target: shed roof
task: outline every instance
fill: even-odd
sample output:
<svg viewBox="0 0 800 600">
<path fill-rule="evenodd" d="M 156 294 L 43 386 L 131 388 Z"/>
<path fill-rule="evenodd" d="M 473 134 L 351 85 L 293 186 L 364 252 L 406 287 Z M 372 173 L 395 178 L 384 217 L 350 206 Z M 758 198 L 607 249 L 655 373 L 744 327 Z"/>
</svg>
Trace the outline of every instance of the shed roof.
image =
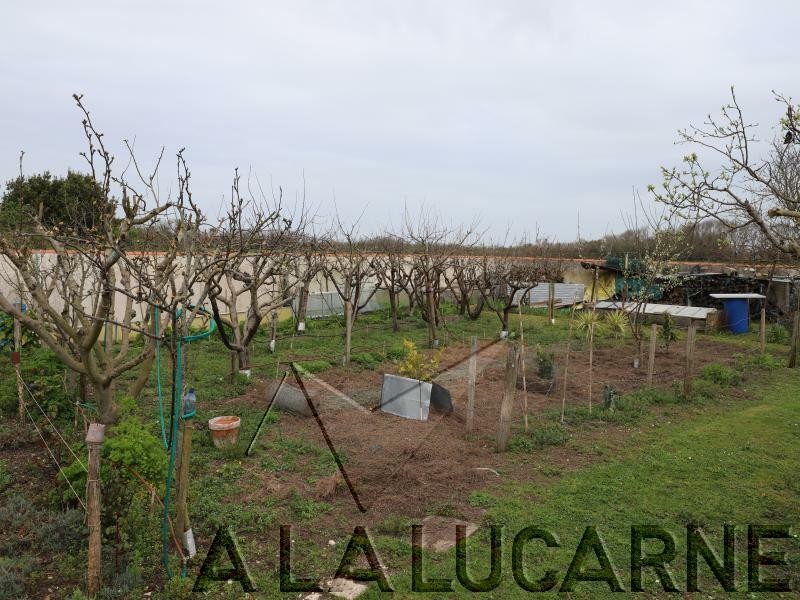
<svg viewBox="0 0 800 600">
<path fill-rule="evenodd" d="M 647 303 L 642 306 L 641 311 L 643 314 L 656 315 L 660 315 L 668 313 L 674 317 L 680 317 L 692 319 L 706 319 L 708 315 L 717 312 L 716 309 L 704 307 L 696 307 L 677 305 Z M 596 308 L 602 310 L 624 310 L 629 313 L 635 310 L 637 305 L 634 303 L 629 303 L 623 307 L 622 302 L 612 301 L 602 301 L 596 303 Z"/>
</svg>

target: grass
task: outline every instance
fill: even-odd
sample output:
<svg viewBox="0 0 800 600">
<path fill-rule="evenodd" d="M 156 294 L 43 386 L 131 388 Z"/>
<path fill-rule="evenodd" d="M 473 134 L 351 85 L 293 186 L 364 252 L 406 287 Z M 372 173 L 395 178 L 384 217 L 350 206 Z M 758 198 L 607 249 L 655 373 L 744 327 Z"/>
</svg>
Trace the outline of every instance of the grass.
<svg viewBox="0 0 800 600">
<path fill-rule="evenodd" d="M 546 549 L 539 544 L 526 558 L 531 578 L 546 568 L 556 569 L 562 579 L 586 525 L 597 525 L 625 589 L 629 589 L 630 527 L 635 524 L 658 524 L 675 534 L 678 558 L 672 563 L 678 589 L 686 590 L 685 548 L 687 524 L 699 525 L 719 553 L 722 526 L 725 522 L 737 524 L 737 589 L 746 591 L 746 525 L 752 523 L 796 525 L 800 519 L 800 486 L 796 477 L 796 467 L 800 462 L 800 406 L 795 397 L 800 382 L 800 372 L 786 370 L 752 387 L 750 401 L 727 401 L 708 414 L 662 426 L 646 434 L 620 458 L 569 473 L 550 486 L 509 480 L 499 494 L 470 496 L 479 504 L 487 506 L 486 524 L 503 525 L 505 533 L 504 549 L 506 558 L 501 584 L 493 593 L 494 597 L 515 598 L 528 595 L 514 583 L 509 567 L 512 536 L 525 526 L 536 525 L 557 534 L 561 547 Z M 477 557 L 471 568 L 474 575 L 488 573 L 488 537 L 476 535 L 467 546 L 470 554 Z M 570 598 L 617 598 L 604 582 L 578 583 Z M 453 552 L 444 560 L 425 564 L 426 577 L 455 577 Z M 796 539 L 787 543 L 773 542 L 773 546 L 787 550 L 795 588 L 799 585 L 800 554 Z M 719 597 L 724 594 L 700 560 L 700 586 L 706 597 Z M 413 597 L 408 570 L 392 578 L 397 598 Z M 651 572 L 645 570 L 644 587 L 651 595 L 661 589 Z M 461 585 L 454 583 L 452 597 L 472 596 Z M 597 564 L 593 556 L 586 566 L 593 569 Z M 780 575 L 781 569 L 771 568 L 770 576 Z M 377 595 L 371 587 L 369 598 Z"/>
</svg>

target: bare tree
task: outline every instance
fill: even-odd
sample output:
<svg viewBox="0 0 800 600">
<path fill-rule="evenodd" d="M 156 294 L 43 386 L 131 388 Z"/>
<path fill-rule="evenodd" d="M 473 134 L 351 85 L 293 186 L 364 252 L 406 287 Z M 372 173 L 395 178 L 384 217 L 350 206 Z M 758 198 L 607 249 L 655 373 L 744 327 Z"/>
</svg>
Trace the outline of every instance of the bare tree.
<svg viewBox="0 0 800 600">
<path fill-rule="evenodd" d="M 441 316 L 439 305 L 444 275 L 450 260 L 455 256 L 465 253 L 467 248 L 475 245 L 477 238 L 477 220 L 468 226 L 452 227 L 446 224 L 437 214 L 423 208 L 415 217 L 406 208 L 403 219 L 403 234 L 412 252 L 411 258 L 413 262 L 412 291 L 422 316 L 428 326 L 429 347 L 435 348 L 439 345 L 438 332 Z"/>
<path fill-rule="evenodd" d="M 395 236 L 390 236 L 380 240 L 378 252 L 374 257 L 375 272 L 380 282 L 380 287 L 388 292 L 393 331 L 399 331 L 398 315 L 399 309 L 399 299 L 402 292 L 410 293 L 413 270 L 413 264 L 408 257 L 408 253 L 403 240 Z"/>
<path fill-rule="evenodd" d="M 784 108 L 786 116 L 780 123 L 783 138 L 764 143 L 756 137 L 755 126 L 746 121 L 732 87 L 730 103 L 723 107 L 719 117 L 708 115 L 702 126 L 691 126 L 679 131 L 679 141 L 692 147 L 693 151 L 684 157 L 682 167 L 662 168 L 663 184 L 660 190 L 650 186 L 657 200 L 677 209 L 683 218 L 696 221 L 708 218 L 718 220 L 730 231 L 755 226 L 769 243 L 786 257 L 800 258 L 800 132 L 795 110 L 790 99 L 775 93 L 775 98 Z M 719 166 L 707 167 L 706 162 Z"/>
<path fill-rule="evenodd" d="M 323 268 L 325 276 L 333 285 L 343 304 L 345 320 L 345 344 L 343 356 L 343 364 L 348 365 L 350 361 L 353 326 L 359 314 L 367 305 L 378 289 L 377 285 L 368 286 L 371 281 L 376 283 L 376 267 L 373 255 L 366 249 L 364 241 L 358 234 L 358 224 L 347 226 L 336 216 L 336 229 L 331 236 L 329 257 Z"/>
<path fill-rule="evenodd" d="M 282 191 L 269 203 L 262 192 L 258 198 L 250 191 L 250 199 L 245 201 L 240 192 L 240 177 L 237 170 L 234 177 L 227 218 L 219 236 L 219 242 L 225 249 L 225 259 L 221 267 L 212 273 L 209 298 L 223 343 L 232 353 L 232 364 L 237 366 L 239 372 L 250 373 L 249 347 L 266 314 L 290 301 L 295 293 L 295 281 L 288 277 L 295 257 L 294 251 L 302 242 L 305 214 L 303 205 L 296 211 L 289 211 L 283 206 Z M 219 308 L 221 303 L 228 309 L 225 318 Z M 240 309 L 241 300 L 246 305 Z M 244 311 L 244 320 L 239 318 Z"/>
</svg>

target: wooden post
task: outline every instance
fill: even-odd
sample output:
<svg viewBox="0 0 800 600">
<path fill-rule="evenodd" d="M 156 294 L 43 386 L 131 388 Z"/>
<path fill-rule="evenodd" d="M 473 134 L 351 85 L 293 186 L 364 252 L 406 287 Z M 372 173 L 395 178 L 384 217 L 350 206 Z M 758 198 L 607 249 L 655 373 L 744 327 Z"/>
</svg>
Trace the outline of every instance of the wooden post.
<svg viewBox="0 0 800 600">
<path fill-rule="evenodd" d="M 593 270 L 593 277 L 590 300 L 594 304 L 597 300 L 597 295 L 598 273 L 599 268 L 596 264 Z"/>
<path fill-rule="evenodd" d="M 87 594 L 90 599 L 95 598 L 101 587 L 101 541 L 102 537 L 101 520 L 100 460 L 104 436 L 105 424 L 91 423 L 85 439 L 88 450 L 88 471 L 86 492 L 87 524 L 89 534 L 87 560 Z"/>
<path fill-rule="evenodd" d="M 525 347 L 524 338 L 524 331 L 522 309 L 522 296 L 521 296 L 518 304 L 519 316 L 520 340 L 520 359 L 522 374 L 524 413 L 524 430 L 527 434 L 529 430 L 528 405 L 527 389 L 526 378 Z"/>
<path fill-rule="evenodd" d="M 594 329 L 595 327 L 594 320 L 592 320 L 589 333 L 589 361 L 588 384 L 588 404 L 589 412 L 591 415 L 592 409 L 593 376 L 593 349 Z M 594 319 L 594 308 L 592 314 L 593 319 Z"/>
<path fill-rule="evenodd" d="M 517 346 L 514 344 L 510 344 L 508 350 L 505 372 L 504 392 L 502 401 L 497 439 L 497 451 L 502 453 L 506 451 L 510 436 L 511 422 L 516 386 L 518 354 Z"/>
<path fill-rule="evenodd" d="M 18 399 L 18 417 L 21 424 L 25 421 L 25 404 L 23 382 L 20 369 L 21 349 L 21 322 L 15 318 L 13 327 L 14 349 L 16 356 L 12 358 L 15 371 L 17 385 Z"/>
<path fill-rule="evenodd" d="M 564 370 L 564 374 L 562 390 L 561 422 L 564 423 L 565 419 L 565 411 L 567 391 L 567 384 L 568 370 L 570 354 L 573 326 L 576 303 L 573 297 L 573 303 L 570 318 L 566 352 Z"/>
<path fill-rule="evenodd" d="M 183 541 L 187 557 L 190 558 L 194 555 L 195 551 L 188 510 L 187 502 L 192 436 L 192 428 L 188 420 L 181 417 L 179 423 L 179 434 L 180 432 L 178 455 L 176 501 L 176 525 L 177 533 Z"/>
<path fill-rule="evenodd" d="M 760 327 L 759 331 L 760 345 L 760 350 L 762 355 L 766 353 L 766 310 L 763 304 L 760 313 Z"/>
<path fill-rule="evenodd" d="M 269 346 L 270 352 L 273 353 L 276 351 L 276 346 L 277 324 L 277 312 L 273 310 L 271 313 L 271 340 Z"/>
<path fill-rule="evenodd" d="M 654 368 L 657 338 L 657 329 L 658 327 L 656 323 L 651 323 L 651 330 L 648 362 L 647 383 L 648 387 L 653 385 Z"/>
<path fill-rule="evenodd" d="M 554 316 L 555 294 L 555 282 L 549 282 L 548 287 L 548 317 L 552 325 L 555 321 Z"/>
<path fill-rule="evenodd" d="M 471 336 L 470 341 L 470 352 L 468 376 L 467 402 L 466 409 L 466 433 L 472 433 L 474 429 L 474 415 L 475 393 L 477 366 L 477 336 Z"/>
<path fill-rule="evenodd" d="M 688 397 L 690 395 L 692 388 L 694 349 L 694 342 L 695 338 L 696 324 L 694 320 L 691 320 L 687 331 L 686 346 L 685 376 L 684 381 L 684 395 Z"/>
<path fill-rule="evenodd" d="M 797 368 L 798 347 L 800 340 L 800 299 L 798 299 L 797 304 L 795 308 L 793 322 L 790 353 L 788 363 L 789 368 Z"/>
</svg>

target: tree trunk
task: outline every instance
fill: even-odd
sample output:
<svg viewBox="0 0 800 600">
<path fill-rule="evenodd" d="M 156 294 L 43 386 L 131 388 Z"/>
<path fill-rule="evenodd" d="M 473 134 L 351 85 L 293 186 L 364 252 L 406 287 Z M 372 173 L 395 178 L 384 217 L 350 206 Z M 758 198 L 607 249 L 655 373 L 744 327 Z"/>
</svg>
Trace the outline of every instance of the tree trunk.
<svg viewBox="0 0 800 600">
<path fill-rule="evenodd" d="M 350 359 L 351 349 L 352 331 L 353 319 L 352 304 L 350 300 L 346 300 L 344 305 L 345 315 L 345 347 L 343 359 L 343 363 L 345 366 L 349 365 Z"/>
<path fill-rule="evenodd" d="M 251 369 L 250 360 L 250 354 L 249 347 L 245 347 L 242 349 L 237 351 L 237 355 L 238 367 L 239 372 L 245 371 L 249 371 Z"/>
<path fill-rule="evenodd" d="M 433 291 L 429 285 L 426 290 L 426 299 L 428 319 L 429 343 L 429 348 L 438 348 L 438 342 L 436 322 L 436 311 Z"/>
<path fill-rule="evenodd" d="M 135 399 L 139 397 L 150 378 L 151 371 L 155 360 L 155 350 L 152 350 L 141 364 L 139 374 L 137 378 L 131 386 L 128 394 Z"/>
<path fill-rule="evenodd" d="M 99 417 L 99 422 L 103 424 L 111 424 L 116 421 L 118 414 L 118 408 L 114 399 L 113 386 L 113 381 L 107 384 L 101 383 L 96 383 L 92 386 L 95 394 L 95 399 L 98 407 Z"/>
<path fill-rule="evenodd" d="M 395 332 L 399 331 L 398 317 L 397 313 L 398 309 L 398 294 L 394 290 L 390 288 L 388 292 L 389 293 L 390 307 L 392 322 L 392 330 Z"/>
<path fill-rule="evenodd" d="M 297 332 L 301 332 L 305 331 L 305 324 L 309 292 L 308 285 L 304 284 L 300 289 L 298 302 L 297 325 Z"/>
<path fill-rule="evenodd" d="M 190 559 L 194 552 L 194 546 L 187 504 L 192 436 L 192 426 L 186 419 L 181 418 L 179 424 L 180 440 L 177 466 L 176 499 L 176 533 L 181 536 L 184 544 L 185 553 Z"/>
</svg>

